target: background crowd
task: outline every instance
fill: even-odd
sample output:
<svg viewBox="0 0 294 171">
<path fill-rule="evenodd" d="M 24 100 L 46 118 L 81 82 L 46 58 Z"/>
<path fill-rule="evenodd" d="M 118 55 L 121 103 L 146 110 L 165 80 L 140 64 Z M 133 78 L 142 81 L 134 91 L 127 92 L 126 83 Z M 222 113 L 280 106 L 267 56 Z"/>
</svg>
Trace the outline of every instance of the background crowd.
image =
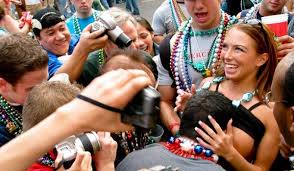
<svg viewBox="0 0 294 171">
<path fill-rule="evenodd" d="M 157 7 L 150 22 L 143 14 L 138 0 L 0 0 L 0 166 L 0 170 L 19 170 L 38 171 L 61 170 L 120 170 L 125 171 L 145 169 L 150 170 L 166 170 L 178 168 L 180 170 L 237 170 L 244 171 L 289 170 L 294 169 L 294 88 L 294 33 L 293 0 L 165 0 Z M 278 34 L 268 25 L 262 22 L 262 17 L 287 15 L 284 34 Z M 84 137 L 73 139 L 72 153 L 61 153 L 63 142 L 71 143 L 73 136 Z M 72 160 L 71 164 L 66 163 L 68 157 Z M 138 106 L 132 108 L 130 104 Z M 88 135 L 97 138 L 91 139 Z"/>
</svg>

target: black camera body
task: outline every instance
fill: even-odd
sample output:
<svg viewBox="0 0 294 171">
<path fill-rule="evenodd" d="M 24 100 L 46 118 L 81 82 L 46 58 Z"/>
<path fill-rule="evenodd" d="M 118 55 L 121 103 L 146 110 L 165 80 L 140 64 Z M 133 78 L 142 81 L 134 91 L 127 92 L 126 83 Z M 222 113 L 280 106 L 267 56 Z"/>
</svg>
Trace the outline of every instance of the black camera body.
<svg viewBox="0 0 294 171">
<path fill-rule="evenodd" d="M 77 136 L 71 136 L 66 139 L 60 143 L 55 146 L 55 152 L 56 154 L 61 153 L 63 154 L 63 160 L 62 158 L 63 165 L 65 169 L 69 169 L 75 160 L 77 153 L 78 149 L 82 149 L 80 150 L 91 152 L 89 153 L 93 154 L 101 149 L 101 145 L 100 144 L 98 135 L 93 131 L 92 132 L 88 132 Z"/>
<path fill-rule="evenodd" d="M 116 45 L 120 48 L 125 48 L 129 46 L 132 42 L 132 40 L 123 32 L 121 28 L 116 25 L 118 24 L 114 21 L 113 17 L 105 13 L 103 13 L 99 18 L 98 20 L 92 23 L 92 27 L 91 32 L 97 31 L 103 29 L 105 29 L 105 32 Z"/>
<path fill-rule="evenodd" d="M 127 106 L 121 116 L 122 120 L 122 122 L 134 125 L 135 126 L 148 129 L 150 128 L 154 128 L 156 125 L 159 116 L 160 108 L 160 94 L 157 90 L 152 87 L 148 86 L 150 87 L 145 88 L 138 93 Z"/>
</svg>

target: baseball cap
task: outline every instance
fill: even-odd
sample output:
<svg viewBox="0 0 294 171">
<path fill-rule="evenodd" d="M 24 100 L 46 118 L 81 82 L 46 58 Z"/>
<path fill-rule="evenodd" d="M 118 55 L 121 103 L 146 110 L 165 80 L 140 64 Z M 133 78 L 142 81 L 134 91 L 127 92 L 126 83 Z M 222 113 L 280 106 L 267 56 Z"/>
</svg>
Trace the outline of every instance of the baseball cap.
<svg viewBox="0 0 294 171">
<path fill-rule="evenodd" d="M 65 17 L 58 11 L 51 7 L 47 7 L 47 8 L 42 9 L 38 11 L 37 12 L 33 17 L 32 22 L 32 29 L 35 35 L 38 36 L 39 36 L 41 30 L 47 28 L 48 28 L 57 24 L 65 20 Z"/>
</svg>

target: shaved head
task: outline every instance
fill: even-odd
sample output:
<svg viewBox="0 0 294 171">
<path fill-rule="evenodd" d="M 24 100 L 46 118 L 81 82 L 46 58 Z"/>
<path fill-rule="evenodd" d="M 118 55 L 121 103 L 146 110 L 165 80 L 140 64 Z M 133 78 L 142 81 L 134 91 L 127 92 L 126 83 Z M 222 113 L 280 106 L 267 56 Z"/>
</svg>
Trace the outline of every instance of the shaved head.
<svg viewBox="0 0 294 171">
<path fill-rule="evenodd" d="M 281 60 L 277 67 L 275 71 L 273 80 L 271 88 L 272 93 L 275 103 L 273 111 L 281 132 L 284 137 L 284 138 L 289 145 L 294 146 L 294 130 L 293 109 L 291 107 L 285 106 L 286 105 L 280 102 L 286 98 L 284 97 L 283 96 L 283 92 L 285 88 L 284 86 L 286 73 L 291 65 L 294 63 L 294 52 L 291 52 Z"/>
</svg>

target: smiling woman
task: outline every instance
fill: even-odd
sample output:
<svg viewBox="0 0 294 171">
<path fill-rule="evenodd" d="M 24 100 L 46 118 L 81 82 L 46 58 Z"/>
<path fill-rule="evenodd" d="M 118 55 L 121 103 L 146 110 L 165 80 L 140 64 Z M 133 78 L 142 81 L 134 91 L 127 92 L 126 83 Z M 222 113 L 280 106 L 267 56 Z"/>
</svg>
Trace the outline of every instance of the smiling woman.
<svg viewBox="0 0 294 171">
<path fill-rule="evenodd" d="M 229 133 L 219 129 L 219 125 L 215 122 L 211 128 L 202 122 L 195 131 L 202 137 L 197 139 L 199 143 L 207 148 L 211 149 L 225 160 L 221 164 L 226 170 L 269 170 L 269 169 L 277 154 L 279 141 L 279 131 L 271 109 L 264 103 L 264 96 L 270 89 L 275 67 L 277 63 L 276 58 L 276 43 L 273 39 L 272 32 L 269 31 L 266 26 L 260 23 L 248 24 L 241 23 L 233 26 L 229 29 L 224 40 L 221 56 L 224 76 L 212 78 L 207 78 L 202 81 L 202 88 L 222 93 L 227 97 L 232 100 L 232 104 L 236 107 L 241 107 L 247 110 L 247 114 L 252 119 L 246 119 L 248 125 L 241 129 L 235 127 L 234 119 L 232 125 L 228 125 L 233 131 Z M 187 98 L 188 93 L 184 93 L 184 95 L 180 96 L 178 102 L 182 100 L 181 105 L 185 104 L 183 99 Z M 262 154 L 271 147 L 266 156 Z"/>
<path fill-rule="evenodd" d="M 140 40 L 138 44 L 138 49 L 143 50 L 147 52 L 152 56 L 154 56 L 158 55 L 159 46 L 154 42 L 153 41 L 154 36 L 154 32 L 149 22 L 144 18 L 140 16 L 136 16 L 135 18 L 138 23 L 137 27 L 138 35 L 138 39 Z"/>
</svg>

